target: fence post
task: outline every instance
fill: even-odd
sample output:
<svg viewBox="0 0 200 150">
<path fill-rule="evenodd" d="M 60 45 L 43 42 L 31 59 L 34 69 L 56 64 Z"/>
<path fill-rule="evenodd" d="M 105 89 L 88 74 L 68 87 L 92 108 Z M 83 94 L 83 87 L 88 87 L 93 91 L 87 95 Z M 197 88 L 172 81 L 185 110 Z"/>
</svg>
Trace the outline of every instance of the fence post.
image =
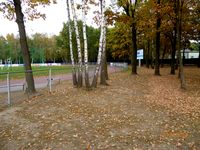
<svg viewBox="0 0 200 150">
<path fill-rule="evenodd" d="M 141 66 L 141 59 L 139 59 L 139 69 Z"/>
<path fill-rule="evenodd" d="M 52 90 L 52 86 L 51 88 L 52 82 L 51 84 L 52 80 L 52 79 L 51 75 L 52 77 L 51 72 L 51 67 L 49 70 L 49 89 L 50 93 Z"/>
<path fill-rule="evenodd" d="M 8 71 L 7 76 L 7 85 L 8 99 L 8 104 L 10 107 L 11 103 L 11 98 L 10 94 L 11 96 L 10 91 L 10 75 Z"/>
</svg>

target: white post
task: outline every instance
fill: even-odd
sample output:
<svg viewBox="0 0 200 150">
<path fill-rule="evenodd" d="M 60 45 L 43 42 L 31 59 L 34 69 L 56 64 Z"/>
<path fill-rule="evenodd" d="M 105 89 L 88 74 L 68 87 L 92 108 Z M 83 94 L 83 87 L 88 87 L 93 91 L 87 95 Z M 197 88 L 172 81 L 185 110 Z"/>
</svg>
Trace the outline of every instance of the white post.
<svg viewBox="0 0 200 150">
<path fill-rule="evenodd" d="M 139 69 L 141 66 L 141 59 L 139 59 Z"/>
<path fill-rule="evenodd" d="M 10 76 L 8 71 L 7 76 L 7 85 L 8 99 L 8 104 L 10 107 L 11 103 L 10 90 Z"/>
<path fill-rule="evenodd" d="M 51 67 L 49 70 L 49 89 L 50 93 L 52 90 L 51 83 L 52 85 L 51 80 L 52 82 L 51 71 Z"/>
</svg>

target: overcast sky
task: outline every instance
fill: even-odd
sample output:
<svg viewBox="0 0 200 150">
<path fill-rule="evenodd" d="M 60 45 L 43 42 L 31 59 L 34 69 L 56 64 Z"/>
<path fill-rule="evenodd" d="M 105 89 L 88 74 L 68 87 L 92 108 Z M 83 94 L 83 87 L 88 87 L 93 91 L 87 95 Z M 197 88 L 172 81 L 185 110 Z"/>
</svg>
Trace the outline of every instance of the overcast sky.
<svg viewBox="0 0 200 150">
<path fill-rule="evenodd" d="M 41 19 L 37 19 L 33 21 L 26 21 L 25 25 L 27 34 L 30 35 L 36 33 L 48 33 L 46 34 L 51 35 L 55 34 L 58 35 L 61 30 L 63 26 L 63 22 L 66 22 L 67 20 L 66 0 L 57 0 L 58 3 L 50 6 L 48 6 L 42 10 L 46 15 L 46 19 L 45 20 Z M 0 35 L 2 35 L 4 36 L 9 33 L 13 33 L 16 35 L 18 34 L 18 30 L 17 23 L 13 20 L 14 21 L 9 21 L 6 19 L 4 19 L 2 13 L 0 13 Z M 87 15 L 88 24 L 91 25 L 95 26 L 95 24 L 92 18 L 94 16 L 91 10 L 88 16 Z M 107 5 L 108 3 L 108 1 L 110 0 L 106 0 Z M 81 17 L 80 13 L 79 16 L 80 17 Z"/>
</svg>

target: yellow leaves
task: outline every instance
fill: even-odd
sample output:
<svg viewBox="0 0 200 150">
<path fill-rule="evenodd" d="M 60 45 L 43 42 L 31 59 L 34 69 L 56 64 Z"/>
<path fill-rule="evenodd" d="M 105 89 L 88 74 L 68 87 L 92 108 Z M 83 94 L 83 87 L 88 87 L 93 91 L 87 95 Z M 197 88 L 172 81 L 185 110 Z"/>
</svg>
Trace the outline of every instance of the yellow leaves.
<svg viewBox="0 0 200 150">
<path fill-rule="evenodd" d="M 170 131 L 164 131 L 161 136 L 165 138 L 171 138 L 186 139 L 187 138 L 189 134 L 187 132 L 183 131 L 178 131 L 172 130 Z"/>
<path fill-rule="evenodd" d="M 129 56 L 130 54 L 129 50 L 120 50 L 119 48 L 119 50 L 112 52 L 112 56 L 115 58 L 123 58 Z"/>
<path fill-rule="evenodd" d="M 178 86 L 179 82 L 176 76 L 169 75 L 169 68 L 163 68 L 161 77 L 154 77 L 153 70 L 140 67 L 138 76 L 131 76 L 129 72 L 120 72 L 113 74 L 110 78 L 109 82 L 111 86 L 107 87 L 101 87 L 89 92 L 82 89 L 77 90 L 71 86 L 71 82 L 66 82 L 58 86 L 56 91 L 52 94 L 45 93 L 30 103 L 24 103 L 20 104 L 20 109 L 14 114 L 12 110 L 15 106 L 0 114 L 0 138 L 2 147 L 7 145 L 16 146 L 15 149 L 85 149 L 89 150 L 96 149 L 157 149 L 191 149 L 199 146 L 199 127 L 200 115 L 191 120 L 192 115 L 180 115 L 181 109 L 177 108 L 176 106 L 182 103 L 189 106 L 197 105 L 198 107 L 187 113 L 192 113 L 199 110 L 199 101 L 200 94 L 196 91 L 200 91 L 199 82 L 200 84 L 199 69 L 186 67 L 186 77 L 190 79 L 187 83 L 190 86 L 189 91 L 180 91 Z M 194 90 L 197 95 L 194 96 Z M 177 111 L 174 111 L 175 106 Z"/>
<path fill-rule="evenodd" d="M 58 2 L 55 0 L 29 0 L 25 1 L 25 3 L 27 6 L 25 10 L 25 13 L 27 17 L 25 17 L 29 19 L 27 20 L 32 20 L 42 18 L 45 20 L 46 16 L 46 15 L 42 13 L 37 10 L 37 7 L 42 6 L 44 7 L 51 4 L 55 4 Z"/>
<path fill-rule="evenodd" d="M 109 9 L 105 11 L 105 15 L 107 20 L 107 24 L 112 25 L 113 25 L 116 20 L 118 19 L 119 15 L 118 13 L 115 13 L 111 10 Z"/>
<path fill-rule="evenodd" d="M 58 2 L 55 0 L 26 0 L 24 3 L 33 9 L 37 7 L 38 6 L 43 5 L 44 6 L 52 4 L 56 4 Z"/>
<path fill-rule="evenodd" d="M 13 3 L 9 2 L 0 2 L 0 12 L 2 12 L 5 18 L 9 19 L 10 20 L 14 19 L 14 11 L 15 13 Z"/>
<path fill-rule="evenodd" d="M 30 3 L 37 3 L 39 1 L 37 0 L 30 0 L 29 4 Z"/>
<path fill-rule="evenodd" d="M 32 3 L 33 5 L 33 3 L 46 4 L 55 3 L 57 1 L 55 0 L 28 0 L 30 1 L 26 1 L 31 4 Z"/>
<path fill-rule="evenodd" d="M 89 0 L 89 3 L 94 5 L 97 6 L 99 4 L 94 0 Z"/>
<path fill-rule="evenodd" d="M 56 4 L 57 1 L 55 0 L 25 0 L 23 1 L 22 2 L 22 7 L 24 11 L 25 18 L 29 18 L 27 19 L 32 20 L 36 19 L 41 18 L 45 19 L 45 14 L 43 14 L 37 10 L 37 7 L 41 6 L 41 5 L 45 7 L 46 5 L 50 5 L 52 2 L 52 4 Z M 10 1 L 8 1 L 4 2 L 0 2 L 0 12 L 3 12 L 4 16 L 5 17 L 10 20 L 13 20 L 15 15 L 14 16 L 15 12 L 15 11 L 13 3 Z"/>
<path fill-rule="evenodd" d="M 28 20 L 34 21 L 32 20 L 42 18 L 45 20 L 46 16 L 45 14 L 37 13 L 30 13 L 28 16 Z"/>
<path fill-rule="evenodd" d="M 77 4 L 76 7 L 76 9 L 81 9 L 82 8 L 81 4 Z"/>
</svg>

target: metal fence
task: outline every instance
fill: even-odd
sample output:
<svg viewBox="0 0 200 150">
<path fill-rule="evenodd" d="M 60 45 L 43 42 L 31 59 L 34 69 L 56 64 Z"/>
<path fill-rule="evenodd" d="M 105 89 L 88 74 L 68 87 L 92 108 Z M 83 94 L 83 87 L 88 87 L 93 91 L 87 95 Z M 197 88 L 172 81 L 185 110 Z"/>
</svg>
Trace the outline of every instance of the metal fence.
<svg viewBox="0 0 200 150">
<path fill-rule="evenodd" d="M 0 73 L 0 105 L 4 105 L 6 104 L 10 106 L 13 102 L 16 97 L 12 97 L 12 93 L 16 93 L 13 95 L 16 95 L 20 93 L 24 95 L 26 93 L 27 85 L 25 78 L 25 73 L 29 73 L 32 72 L 33 74 L 36 73 L 43 72 L 43 75 L 37 78 L 34 78 L 35 82 L 35 85 L 36 89 L 46 89 L 50 92 L 52 92 L 52 85 L 55 83 L 60 83 L 61 79 L 58 75 L 55 74 L 56 71 L 61 70 L 65 70 L 63 69 L 54 69 L 48 68 L 50 69 L 34 70 L 29 70 L 25 72 L 4 72 Z M 60 76 L 63 78 L 64 74 Z M 20 98 L 22 97 L 20 96 L 19 96 Z M 67 73 L 66 74 L 67 76 Z"/>
<path fill-rule="evenodd" d="M 35 86 L 36 90 L 42 89 L 43 90 L 44 89 L 49 92 L 52 92 L 53 85 L 55 85 L 55 83 L 60 83 L 62 79 L 63 80 L 68 80 L 72 78 L 71 74 L 63 69 L 65 68 L 59 69 L 61 68 L 54 69 L 51 68 L 47 69 L 43 69 L 31 70 L 24 72 L 25 71 L 7 72 L 0 72 L 0 108 L 1 110 L 1 106 L 7 106 L 7 105 L 11 106 L 12 104 L 22 100 L 22 98 L 27 99 L 28 96 L 29 99 L 29 96 L 27 92 L 26 93 L 27 85 L 25 78 L 25 73 L 29 73 L 32 72 L 34 76 Z M 127 70 L 129 64 L 125 63 L 110 63 L 110 67 L 113 73 L 119 70 Z M 94 69 L 94 65 L 90 65 L 89 69 L 90 71 L 90 75 L 92 76 Z M 55 73 L 59 70 L 63 70 L 61 74 Z M 38 72 L 39 73 L 43 71 L 42 76 L 38 76 Z"/>
</svg>

